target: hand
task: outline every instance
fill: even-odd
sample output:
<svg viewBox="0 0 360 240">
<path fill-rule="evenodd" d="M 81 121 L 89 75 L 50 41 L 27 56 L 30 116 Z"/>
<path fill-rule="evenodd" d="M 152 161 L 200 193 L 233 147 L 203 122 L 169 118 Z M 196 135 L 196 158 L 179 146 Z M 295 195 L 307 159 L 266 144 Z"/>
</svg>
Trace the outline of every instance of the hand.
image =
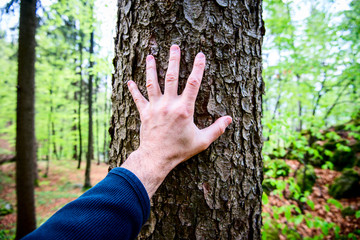
<svg viewBox="0 0 360 240">
<path fill-rule="evenodd" d="M 181 95 L 177 94 L 180 59 L 180 47 L 174 44 L 170 49 L 170 53 L 169 64 L 165 79 L 165 87 L 164 94 L 162 94 L 158 83 L 155 60 L 153 56 L 149 55 L 146 60 L 146 84 L 149 101 L 144 98 L 133 81 L 128 81 L 128 86 L 140 114 L 141 123 L 140 134 L 140 144 L 139 149 L 132 153 L 122 166 L 129 169 L 141 180 L 148 192 L 150 199 L 168 173 L 177 165 L 204 150 L 223 133 L 232 120 L 230 116 L 221 117 L 217 121 L 207 128 L 200 130 L 194 123 L 193 118 L 195 102 L 199 89 L 205 66 L 205 55 L 202 53 L 198 53 L 195 59 L 193 69 L 187 81 L 186 87 Z"/>
</svg>

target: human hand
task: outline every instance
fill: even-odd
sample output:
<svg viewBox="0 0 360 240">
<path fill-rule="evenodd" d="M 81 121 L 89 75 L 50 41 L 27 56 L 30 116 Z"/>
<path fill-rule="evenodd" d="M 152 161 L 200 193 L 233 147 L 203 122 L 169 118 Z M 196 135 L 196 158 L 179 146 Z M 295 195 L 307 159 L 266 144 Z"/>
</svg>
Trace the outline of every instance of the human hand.
<svg viewBox="0 0 360 240">
<path fill-rule="evenodd" d="M 202 53 L 198 53 L 195 59 L 193 69 L 187 81 L 186 87 L 181 95 L 177 94 L 180 59 L 180 49 L 177 45 L 173 45 L 170 50 L 169 64 L 165 79 L 165 87 L 164 94 L 162 94 L 158 83 L 155 60 L 153 56 L 149 55 L 146 60 L 146 84 L 149 101 L 142 95 L 133 81 L 128 81 L 128 86 L 140 114 L 141 123 L 140 136 L 140 145 L 137 151 L 133 152 L 129 158 L 136 158 L 141 167 L 139 175 L 143 175 L 147 170 L 156 172 L 160 178 L 165 178 L 168 173 L 177 165 L 204 150 L 223 133 L 232 120 L 230 116 L 225 116 L 220 118 L 210 126 L 201 130 L 195 125 L 193 119 L 195 102 L 200 86 L 205 66 L 205 55 Z M 127 167 L 128 158 L 122 166 Z"/>
</svg>

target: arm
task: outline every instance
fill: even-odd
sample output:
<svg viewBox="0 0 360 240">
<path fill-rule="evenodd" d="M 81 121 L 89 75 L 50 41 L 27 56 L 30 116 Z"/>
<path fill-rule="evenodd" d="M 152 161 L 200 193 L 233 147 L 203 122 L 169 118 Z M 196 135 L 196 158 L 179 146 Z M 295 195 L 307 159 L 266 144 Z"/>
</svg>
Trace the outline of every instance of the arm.
<svg viewBox="0 0 360 240">
<path fill-rule="evenodd" d="M 141 123 L 140 136 L 140 147 L 128 157 L 121 167 L 128 169 L 132 172 L 140 179 L 151 198 L 163 181 L 169 172 L 180 163 L 188 159 L 204 150 L 223 133 L 232 120 L 230 116 L 221 117 L 212 125 L 202 130 L 198 129 L 193 120 L 195 102 L 199 89 L 205 66 L 205 57 L 203 53 L 198 53 L 195 59 L 193 69 L 187 81 L 186 87 L 181 95 L 177 94 L 180 59 L 180 49 L 177 45 L 173 45 L 170 49 L 169 66 L 166 74 L 164 95 L 162 94 L 158 83 L 155 60 L 153 56 L 149 55 L 146 60 L 146 83 L 149 101 L 144 98 L 133 81 L 128 81 L 128 86 L 140 114 Z"/>
<path fill-rule="evenodd" d="M 137 177 L 129 171 L 123 168 L 115 168 L 109 172 L 105 179 L 100 182 L 77 199 L 69 203 L 52 216 L 52 217 L 37 229 L 23 238 L 24 240 L 41 239 L 63 240 L 67 239 L 71 240 L 76 239 L 135 239 L 141 228 L 148 218 L 150 210 L 150 202 L 147 193 L 145 189 Z"/>
</svg>

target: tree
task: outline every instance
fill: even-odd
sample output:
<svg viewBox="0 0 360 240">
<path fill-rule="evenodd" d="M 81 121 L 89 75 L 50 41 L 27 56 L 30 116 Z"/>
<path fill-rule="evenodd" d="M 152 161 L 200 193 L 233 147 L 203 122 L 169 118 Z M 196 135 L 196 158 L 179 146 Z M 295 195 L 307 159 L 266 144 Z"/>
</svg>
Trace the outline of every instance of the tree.
<svg viewBox="0 0 360 240">
<path fill-rule="evenodd" d="M 250 1 L 245 4 L 240 1 L 192 1 L 188 0 L 171 2 L 167 1 L 119 1 L 119 10 L 114 65 L 115 69 L 112 100 L 113 109 L 109 133 L 111 137 L 110 162 L 110 169 L 120 165 L 139 145 L 140 120 L 134 103 L 124 83 L 131 78 L 145 95 L 145 61 L 147 53 L 154 55 L 157 61 L 160 85 L 163 89 L 168 58 L 166 54 L 171 44 L 178 44 L 182 50 L 179 85 L 180 94 L 190 73 L 195 55 L 201 50 L 207 57 L 207 62 L 204 79 L 196 103 L 194 121 L 201 128 L 208 126 L 217 118 L 227 114 L 233 117 L 233 123 L 225 133 L 204 152 L 181 164 L 172 171 L 152 199 L 152 207 L 150 219 L 141 232 L 139 239 L 260 239 L 262 182 L 262 161 L 261 150 L 262 146 L 261 105 L 264 86 L 262 79 L 261 52 L 262 39 L 265 31 L 262 19 L 261 1 Z"/>
<path fill-rule="evenodd" d="M 34 171 L 36 155 L 36 146 L 34 122 L 35 114 L 35 43 L 36 21 L 36 0 L 22 0 L 20 7 L 19 45 L 18 54 L 18 75 L 17 98 L 17 118 L 16 141 L 16 182 L 17 204 L 17 224 L 16 237 L 18 240 L 36 228 L 34 192 Z"/>
<path fill-rule="evenodd" d="M 93 157 L 93 117 L 92 108 L 93 80 L 93 76 L 94 76 L 92 71 L 94 63 L 92 59 L 92 55 L 94 50 L 94 31 L 91 32 L 90 43 L 90 66 L 89 64 L 90 71 L 88 85 L 88 115 L 89 119 L 88 136 L 88 149 L 86 159 L 85 179 L 84 188 L 90 188 L 91 186 L 90 176 L 91 164 L 91 160 Z"/>
</svg>

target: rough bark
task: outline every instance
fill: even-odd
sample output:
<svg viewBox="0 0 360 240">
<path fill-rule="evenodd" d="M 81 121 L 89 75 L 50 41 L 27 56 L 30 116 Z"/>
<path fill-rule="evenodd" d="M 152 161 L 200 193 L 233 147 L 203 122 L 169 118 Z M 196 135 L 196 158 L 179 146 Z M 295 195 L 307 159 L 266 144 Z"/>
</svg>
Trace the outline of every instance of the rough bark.
<svg viewBox="0 0 360 240">
<path fill-rule="evenodd" d="M 34 192 L 34 159 L 36 156 L 36 148 L 34 119 L 35 115 L 34 107 L 35 101 L 35 46 L 36 18 L 36 0 L 22 0 L 20 7 L 19 45 L 18 54 L 18 75 L 17 98 L 17 118 L 16 141 L 16 182 L 17 204 L 17 221 L 16 240 L 21 238 L 36 228 Z"/>
<path fill-rule="evenodd" d="M 105 118 L 103 122 L 104 124 L 104 140 L 103 147 L 104 159 L 104 163 L 107 163 L 108 161 L 107 157 L 108 153 L 108 145 L 107 136 L 108 118 L 109 115 L 108 110 L 108 85 L 107 80 L 106 78 L 105 89 L 105 93 L 104 110 L 104 114 Z"/>
<path fill-rule="evenodd" d="M 260 239 L 262 182 L 262 161 L 261 150 L 262 146 L 261 107 L 264 84 L 262 79 L 261 46 L 265 29 L 263 25 L 261 0 L 253 1 L 189 1 L 147 1 L 143 0 L 119 1 L 117 35 L 115 42 L 115 57 L 114 62 L 115 72 L 112 83 L 112 113 L 110 133 L 111 138 L 110 169 L 120 165 L 139 145 L 140 118 L 134 103 L 127 89 L 125 82 L 131 79 L 138 84 L 141 92 L 146 96 L 145 77 L 145 59 L 148 54 L 154 55 L 157 63 L 160 84 L 163 89 L 168 60 L 169 47 L 173 44 L 178 44 L 182 51 L 179 84 L 179 93 L 181 93 L 192 68 L 194 56 L 201 50 L 206 56 L 207 62 L 204 77 L 196 103 L 194 121 L 201 128 L 208 126 L 217 118 L 227 114 L 233 116 L 233 122 L 223 135 L 205 151 L 175 168 L 166 179 L 153 198 L 150 218 L 143 228 L 139 238 L 144 239 Z"/>
</svg>

